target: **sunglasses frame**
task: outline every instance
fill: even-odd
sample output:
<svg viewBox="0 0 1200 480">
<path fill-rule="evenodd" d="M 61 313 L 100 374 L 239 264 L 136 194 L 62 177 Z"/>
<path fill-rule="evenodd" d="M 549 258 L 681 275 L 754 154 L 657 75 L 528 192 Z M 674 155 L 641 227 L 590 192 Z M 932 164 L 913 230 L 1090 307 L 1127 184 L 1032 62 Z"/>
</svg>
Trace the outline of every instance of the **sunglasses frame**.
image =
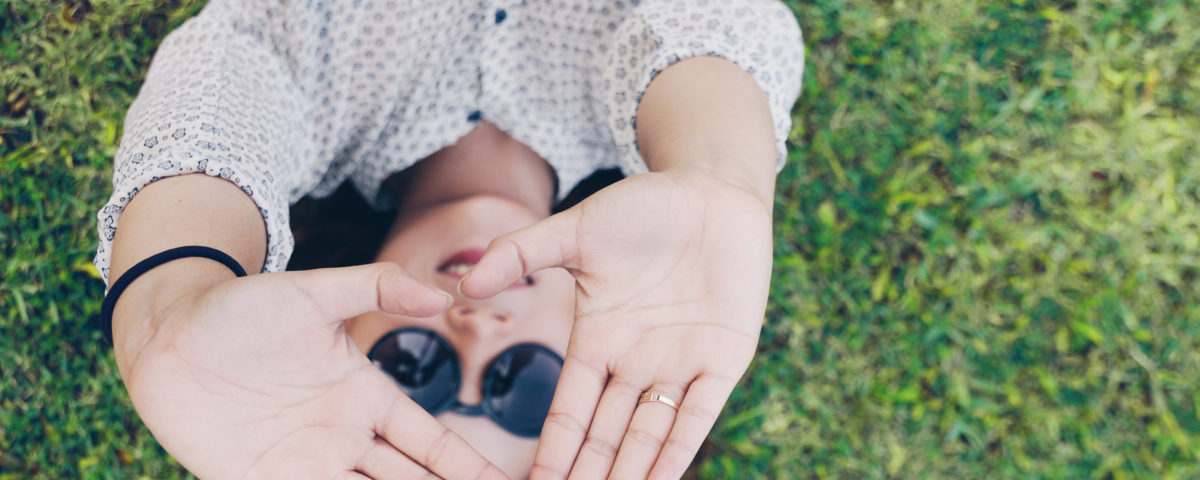
<svg viewBox="0 0 1200 480">
<path fill-rule="evenodd" d="M 529 350 L 542 351 L 558 362 L 560 373 L 564 362 L 563 357 L 547 346 L 535 343 L 521 343 L 510 346 L 486 362 L 484 378 L 481 391 L 481 403 L 474 405 L 464 405 L 457 399 L 462 387 L 462 360 L 457 351 L 443 335 L 431 329 L 418 326 L 408 326 L 392 330 L 381 336 L 367 353 L 367 357 L 374 365 L 376 352 L 388 339 L 406 332 L 420 332 L 430 336 L 451 354 L 452 361 L 452 392 L 435 407 L 426 409 L 432 417 L 448 411 L 467 416 L 485 416 L 505 430 L 517 436 L 532 438 L 540 436 L 542 424 L 535 429 L 510 428 L 500 421 L 500 414 L 492 406 L 487 393 L 499 374 L 498 361 L 506 356 Z M 401 383 L 389 372 L 381 368 L 396 384 Z"/>
</svg>

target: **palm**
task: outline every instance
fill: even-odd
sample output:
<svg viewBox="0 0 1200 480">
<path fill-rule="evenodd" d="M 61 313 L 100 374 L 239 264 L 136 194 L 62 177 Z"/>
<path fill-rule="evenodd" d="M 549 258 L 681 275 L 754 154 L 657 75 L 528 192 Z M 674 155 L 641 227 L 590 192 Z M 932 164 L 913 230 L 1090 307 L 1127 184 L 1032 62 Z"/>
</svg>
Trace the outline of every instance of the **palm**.
<svg viewBox="0 0 1200 480">
<path fill-rule="evenodd" d="M 463 284 L 464 291 L 487 293 L 481 285 L 529 270 L 559 265 L 567 267 L 577 280 L 576 319 L 562 377 L 542 438 L 535 473 L 580 477 L 613 475 L 619 477 L 678 476 L 687 465 L 754 353 L 768 291 L 771 262 L 770 213 L 752 194 L 705 174 L 672 172 L 636 175 L 602 190 L 568 212 L 493 243 L 486 257 L 469 276 L 474 285 Z M 653 391 L 683 402 L 677 417 L 648 406 L 638 407 L 635 400 L 644 391 Z"/>
<path fill-rule="evenodd" d="M 765 211 L 756 218 L 751 212 L 762 206 L 744 192 L 712 179 L 651 174 L 632 177 L 605 190 L 580 205 L 579 264 L 577 271 L 577 317 L 570 354 L 615 373 L 625 367 L 641 369 L 664 353 L 680 365 L 704 365 L 703 371 L 733 377 L 740 376 L 752 356 L 760 327 L 770 269 L 770 223 Z"/>
<path fill-rule="evenodd" d="M 373 366 L 343 332 L 340 320 L 361 306 L 331 285 L 333 299 L 316 298 L 304 283 L 287 274 L 264 275 L 222 283 L 195 301 L 178 303 L 165 317 L 187 321 L 166 321 L 129 368 L 125 381 L 139 413 L 164 447 L 200 477 L 335 478 L 362 478 L 361 471 L 374 477 L 405 478 L 436 470 L 444 476 L 477 476 L 491 466 L 400 392 L 382 372 Z M 438 309 L 424 305 L 411 310 L 431 315 Z M 449 452 L 461 458 L 441 456 Z"/>
</svg>

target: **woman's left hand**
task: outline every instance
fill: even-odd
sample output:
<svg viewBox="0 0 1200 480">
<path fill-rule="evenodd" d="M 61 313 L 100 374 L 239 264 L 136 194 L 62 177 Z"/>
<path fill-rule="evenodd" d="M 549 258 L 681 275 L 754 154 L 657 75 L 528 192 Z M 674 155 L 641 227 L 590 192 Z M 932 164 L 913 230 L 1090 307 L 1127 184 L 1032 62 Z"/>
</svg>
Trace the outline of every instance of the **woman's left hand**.
<svg viewBox="0 0 1200 480">
<path fill-rule="evenodd" d="M 577 284 L 576 317 L 560 380 L 543 430 L 533 470 L 533 478 L 679 478 L 686 470 L 755 352 L 768 294 L 772 259 L 771 210 L 756 194 L 722 178 L 697 170 L 679 169 L 633 176 L 600 191 L 573 208 L 524 229 L 496 239 L 460 286 L 464 294 L 478 299 L 494 295 L 526 275 L 545 268 L 564 267 L 574 275 Z M 678 411 L 660 402 L 637 403 L 643 392 L 653 392 L 678 402 Z"/>
</svg>

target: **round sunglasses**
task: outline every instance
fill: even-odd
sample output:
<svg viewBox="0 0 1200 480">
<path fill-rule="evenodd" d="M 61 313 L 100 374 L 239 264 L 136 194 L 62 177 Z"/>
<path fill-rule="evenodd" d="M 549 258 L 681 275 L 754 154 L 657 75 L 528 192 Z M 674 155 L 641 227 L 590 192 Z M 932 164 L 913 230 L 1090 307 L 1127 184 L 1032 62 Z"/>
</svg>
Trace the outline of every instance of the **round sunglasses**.
<svg viewBox="0 0 1200 480">
<path fill-rule="evenodd" d="M 419 327 L 405 327 L 387 333 L 372 347 L 367 356 L 374 364 L 392 377 L 404 393 L 433 416 L 449 410 L 467 416 L 487 416 L 510 433 L 524 437 L 538 437 L 548 412 L 563 364 L 563 358 L 545 346 L 528 343 L 515 345 L 503 351 L 487 365 L 482 388 L 482 402 L 477 405 L 463 405 L 457 398 L 461 383 L 460 361 L 456 352 L 446 339 L 434 331 Z"/>
</svg>

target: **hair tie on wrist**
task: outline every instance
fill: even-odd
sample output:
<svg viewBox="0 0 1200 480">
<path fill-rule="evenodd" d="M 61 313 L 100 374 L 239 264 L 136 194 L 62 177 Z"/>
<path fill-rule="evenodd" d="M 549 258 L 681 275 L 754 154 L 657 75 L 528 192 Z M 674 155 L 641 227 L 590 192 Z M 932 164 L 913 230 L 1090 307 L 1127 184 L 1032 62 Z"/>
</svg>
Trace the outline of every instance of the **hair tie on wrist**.
<svg viewBox="0 0 1200 480">
<path fill-rule="evenodd" d="M 154 255 L 136 264 L 122 275 L 113 285 L 104 299 L 99 319 L 101 328 L 109 344 L 113 346 L 112 318 L 114 307 L 121 294 L 133 281 L 148 271 L 165 263 L 182 258 L 201 257 L 217 261 L 229 268 L 239 277 L 248 276 L 240 264 L 228 254 L 214 248 L 203 246 L 184 246 L 170 249 Z"/>
</svg>

